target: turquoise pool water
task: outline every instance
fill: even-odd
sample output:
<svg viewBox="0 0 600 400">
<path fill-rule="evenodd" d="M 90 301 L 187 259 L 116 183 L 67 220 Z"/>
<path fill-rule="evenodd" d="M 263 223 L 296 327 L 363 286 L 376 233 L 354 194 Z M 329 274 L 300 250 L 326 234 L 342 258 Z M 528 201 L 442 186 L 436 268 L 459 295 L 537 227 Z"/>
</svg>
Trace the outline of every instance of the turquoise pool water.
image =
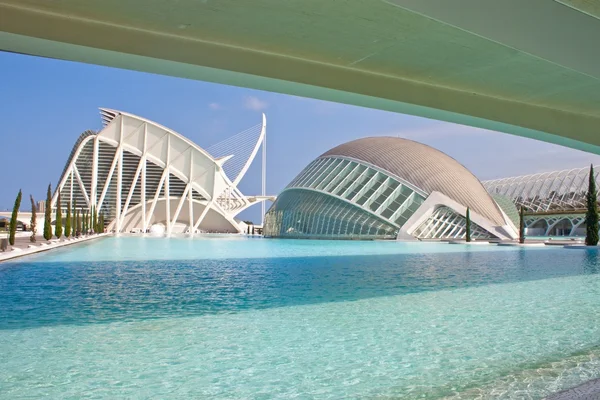
<svg viewBox="0 0 600 400">
<path fill-rule="evenodd" d="M 417 243 L 304 241 L 247 239 L 162 239 L 125 237 L 109 238 L 0 265 L 0 398 L 102 398 L 327 399 L 356 398 L 414 399 L 536 398 L 600 375 L 599 349 L 600 339 L 600 260 L 597 251 Z"/>
</svg>

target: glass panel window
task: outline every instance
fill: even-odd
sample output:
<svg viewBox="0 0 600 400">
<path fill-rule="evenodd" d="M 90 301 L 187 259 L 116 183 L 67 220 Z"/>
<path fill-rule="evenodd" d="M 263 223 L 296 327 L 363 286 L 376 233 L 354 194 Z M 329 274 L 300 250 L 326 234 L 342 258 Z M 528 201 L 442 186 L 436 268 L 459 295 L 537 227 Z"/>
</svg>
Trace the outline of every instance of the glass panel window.
<svg viewBox="0 0 600 400">
<path fill-rule="evenodd" d="M 283 192 L 265 215 L 265 235 L 269 237 L 324 238 L 328 238 L 391 239 L 395 239 L 396 231 L 395 227 L 350 203 L 326 194 L 298 189 L 290 189 Z"/>
</svg>

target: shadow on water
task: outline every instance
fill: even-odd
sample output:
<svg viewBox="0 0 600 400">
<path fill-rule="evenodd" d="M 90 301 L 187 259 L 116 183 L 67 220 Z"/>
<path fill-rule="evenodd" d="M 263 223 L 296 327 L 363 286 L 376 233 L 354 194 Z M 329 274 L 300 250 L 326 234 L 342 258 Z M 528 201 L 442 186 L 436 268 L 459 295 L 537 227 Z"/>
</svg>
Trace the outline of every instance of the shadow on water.
<svg viewBox="0 0 600 400">
<path fill-rule="evenodd" d="M 249 259 L 101 262 L 64 262 L 24 263 L 0 270 L 0 329 L 16 329 L 55 325 L 103 323 L 155 318 L 167 318 L 238 312 L 247 310 L 355 300 L 381 296 L 401 295 L 421 292 L 598 273 L 598 251 L 555 251 L 476 252 L 354 256 Z"/>
</svg>

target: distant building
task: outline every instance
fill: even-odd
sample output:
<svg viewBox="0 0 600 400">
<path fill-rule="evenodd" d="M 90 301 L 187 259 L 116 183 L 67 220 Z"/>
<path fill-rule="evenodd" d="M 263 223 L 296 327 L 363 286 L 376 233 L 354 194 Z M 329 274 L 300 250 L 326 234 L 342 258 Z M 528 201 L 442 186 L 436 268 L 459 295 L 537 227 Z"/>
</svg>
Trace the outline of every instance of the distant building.
<svg viewBox="0 0 600 400">
<path fill-rule="evenodd" d="M 246 232 L 246 225 L 236 217 L 240 212 L 253 205 L 265 201 L 265 196 L 244 196 L 237 187 L 266 138 L 266 120 L 264 116 L 261 123 L 229 139 L 206 150 L 174 131 L 144 118 L 116 110 L 101 109 L 104 128 L 99 132 L 85 131 L 77 140 L 68 158 L 52 201 L 54 209 L 60 190 L 62 208 L 69 203 L 89 211 L 94 210 L 104 215 L 107 231 L 124 232 L 141 232 L 152 231 L 170 233 L 220 232 L 241 233 Z M 39 202 L 40 212 L 45 207 Z"/>
<path fill-rule="evenodd" d="M 466 209 L 470 209 L 472 238 L 502 240 L 516 238 L 518 229 L 508 214 L 514 214 L 515 208 L 511 202 L 496 202 L 474 175 L 458 162 L 442 152 L 420 143 L 396 137 L 370 137 L 349 142 L 329 150 L 309 164 L 282 192 L 266 214 L 264 228 L 264 236 L 288 238 L 357 239 L 460 239 L 466 236 Z"/>
<path fill-rule="evenodd" d="M 37 207 L 36 211 L 39 212 L 45 212 L 45 201 L 38 201 L 37 203 Z"/>
<path fill-rule="evenodd" d="M 486 188 L 493 196 L 498 195 L 508 198 L 518 207 L 523 207 L 526 213 L 525 218 L 526 232 L 527 236 L 585 236 L 585 230 L 586 196 L 588 187 L 589 167 L 557 171 L 484 181 L 483 183 Z M 597 185 L 600 185 L 598 169 L 595 169 Z"/>
</svg>

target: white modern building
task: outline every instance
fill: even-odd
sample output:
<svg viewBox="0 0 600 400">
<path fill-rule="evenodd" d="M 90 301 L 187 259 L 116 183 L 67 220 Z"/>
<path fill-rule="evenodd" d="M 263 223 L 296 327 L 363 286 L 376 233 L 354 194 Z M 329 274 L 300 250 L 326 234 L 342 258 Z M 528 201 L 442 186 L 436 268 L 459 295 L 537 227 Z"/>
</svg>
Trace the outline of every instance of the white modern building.
<svg viewBox="0 0 600 400">
<path fill-rule="evenodd" d="M 524 220 L 527 236 L 585 236 L 585 222 L 586 200 L 590 168 L 588 167 L 555 171 L 484 181 L 483 184 L 492 196 L 502 196 L 514 203 L 518 207 L 523 207 L 525 212 Z M 595 177 L 597 188 L 600 183 L 600 176 L 596 167 Z"/>
<path fill-rule="evenodd" d="M 393 137 L 370 137 L 345 143 L 326 152 L 309 164 L 281 193 L 266 215 L 264 230 L 265 236 L 288 238 L 359 239 L 460 239 L 466 236 L 466 210 L 470 211 L 472 238 L 504 240 L 513 239 L 518 236 L 514 221 L 507 214 L 514 214 L 514 205 L 509 202 L 497 202 L 474 175 L 454 159 L 436 149 L 414 141 Z"/>
<path fill-rule="evenodd" d="M 251 206 L 271 198 L 265 195 L 266 129 L 266 118 L 264 114 L 261 123 L 233 137 L 206 150 L 175 131 L 147 119 L 118 110 L 100 109 L 104 127 L 100 132 L 86 131 L 78 138 L 68 159 L 52 200 L 52 205 L 54 209 L 60 192 L 62 209 L 66 209 L 67 204 L 88 210 L 94 209 L 105 216 L 107 230 L 117 232 L 163 232 L 167 234 L 208 232 L 241 233 L 246 231 L 247 225 L 235 217 Z M 262 146 L 263 182 L 261 195 L 247 196 L 241 193 L 238 186 Z"/>
</svg>

